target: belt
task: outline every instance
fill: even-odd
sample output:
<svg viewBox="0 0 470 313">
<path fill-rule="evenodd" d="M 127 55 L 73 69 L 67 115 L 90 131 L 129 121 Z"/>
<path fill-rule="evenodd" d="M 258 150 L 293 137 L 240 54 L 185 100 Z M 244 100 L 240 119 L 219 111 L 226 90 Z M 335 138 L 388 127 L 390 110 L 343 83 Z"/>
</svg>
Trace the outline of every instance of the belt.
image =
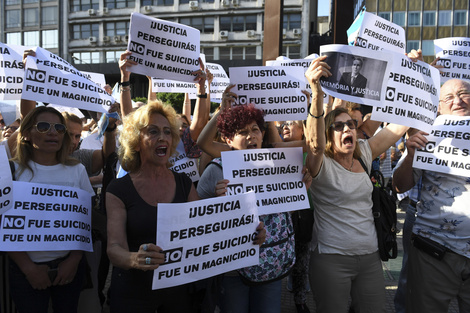
<svg viewBox="0 0 470 313">
<path fill-rule="evenodd" d="M 410 199 L 409 201 L 409 205 L 410 205 L 414 208 L 416 208 L 417 204 L 417 202 L 413 200 Z"/>
<path fill-rule="evenodd" d="M 43 265 L 47 265 L 50 269 L 54 269 L 58 267 L 59 264 L 63 261 L 68 258 L 69 254 L 65 256 L 57 259 L 45 262 L 37 262 L 34 264 Z"/>
</svg>

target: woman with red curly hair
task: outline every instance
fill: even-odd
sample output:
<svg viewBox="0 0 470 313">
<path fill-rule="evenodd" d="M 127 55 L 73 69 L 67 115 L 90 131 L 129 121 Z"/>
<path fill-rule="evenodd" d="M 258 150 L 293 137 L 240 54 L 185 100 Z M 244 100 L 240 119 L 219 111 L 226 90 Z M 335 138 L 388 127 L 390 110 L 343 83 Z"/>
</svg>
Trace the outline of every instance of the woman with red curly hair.
<svg viewBox="0 0 470 313">
<path fill-rule="evenodd" d="M 295 262 L 293 227 L 289 213 L 278 213 L 260 216 L 260 221 L 264 223 L 266 231 L 266 241 L 260 248 L 260 264 L 224 274 L 222 285 L 220 289 L 220 306 L 221 312 L 260 312 L 281 313 L 281 279 L 287 275 Z M 219 112 L 211 119 L 202 132 L 198 140 L 198 144 L 203 151 L 216 158 L 220 157 L 220 152 L 230 150 L 258 149 L 262 147 L 264 131 L 265 130 L 263 112 L 252 105 L 243 105 L 230 107 L 236 95 L 230 91 L 233 85 L 226 89 L 222 101 L 222 106 Z M 215 162 L 211 162 L 202 175 L 197 188 L 198 193 L 201 199 L 225 195 L 228 181 L 223 179 L 222 165 L 219 158 Z M 225 140 L 226 144 L 212 141 L 218 128 Z"/>
</svg>

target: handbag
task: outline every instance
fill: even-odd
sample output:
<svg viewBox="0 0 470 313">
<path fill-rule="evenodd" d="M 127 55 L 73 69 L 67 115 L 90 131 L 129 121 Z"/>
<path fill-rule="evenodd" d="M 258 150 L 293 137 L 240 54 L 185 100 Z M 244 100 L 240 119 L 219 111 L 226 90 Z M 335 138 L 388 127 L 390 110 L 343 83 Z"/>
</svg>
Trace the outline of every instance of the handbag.
<svg viewBox="0 0 470 313">
<path fill-rule="evenodd" d="M 368 173 L 373 185 L 372 198 L 373 205 L 372 209 L 377 235 L 378 245 L 380 256 L 382 261 L 387 261 L 390 259 L 396 259 L 398 250 L 397 247 L 397 235 L 399 231 L 397 228 L 397 221 L 396 204 L 394 199 L 386 190 L 384 186 L 384 179 L 382 173 L 378 170 L 372 170 L 369 174 L 367 168 L 361 158 L 359 161 L 366 172 Z"/>
</svg>

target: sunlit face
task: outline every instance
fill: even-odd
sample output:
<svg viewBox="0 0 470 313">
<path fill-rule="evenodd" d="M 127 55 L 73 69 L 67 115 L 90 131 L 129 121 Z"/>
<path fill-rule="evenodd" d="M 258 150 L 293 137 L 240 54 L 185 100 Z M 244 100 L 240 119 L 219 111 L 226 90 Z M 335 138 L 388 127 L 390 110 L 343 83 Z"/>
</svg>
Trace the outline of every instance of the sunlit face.
<svg viewBox="0 0 470 313">
<path fill-rule="evenodd" d="M 156 165 L 161 165 L 166 166 L 170 155 L 170 150 L 172 143 L 172 136 L 170 123 L 162 114 L 151 114 L 149 121 L 149 125 L 141 131 L 139 147 L 135 150 L 139 151 L 142 164 L 150 163 Z"/>
<path fill-rule="evenodd" d="M 71 139 L 71 145 L 69 153 L 71 153 L 76 150 L 77 150 L 81 139 L 81 136 L 83 128 L 82 124 L 77 123 L 68 121 L 67 126 L 67 131 Z"/>
<path fill-rule="evenodd" d="M 4 139 L 8 138 L 19 128 L 20 124 L 15 119 L 15 121 L 6 127 L 2 133 L 2 135 Z"/>
<path fill-rule="evenodd" d="M 227 144 L 232 148 L 236 150 L 252 149 L 256 149 L 261 148 L 262 144 L 263 134 L 261 130 L 256 121 L 252 121 L 251 123 L 247 124 L 244 128 L 237 131 L 232 139 L 226 138 Z"/>
<path fill-rule="evenodd" d="M 358 109 L 353 109 L 355 110 L 350 110 L 349 113 L 350 114 L 352 119 L 354 119 L 358 121 L 358 127 L 360 127 L 363 123 L 363 116 L 360 110 Z"/>
<path fill-rule="evenodd" d="M 470 116 L 470 84 L 464 82 L 460 80 L 454 79 L 446 82 L 441 88 L 440 94 L 439 109 L 439 114 L 447 114 L 459 116 Z"/>
<path fill-rule="evenodd" d="M 29 141 L 33 148 L 33 161 L 34 157 L 41 153 L 49 154 L 53 154 L 60 150 L 62 146 L 63 140 L 65 133 L 61 134 L 56 131 L 54 127 L 50 127 L 48 131 L 43 133 L 39 132 L 34 125 L 25 135 L 25 140 Z M 44 122 L 56 124 L 61 124 L 62 122 L 60 118 L 55 113 L 45 112 L 38 115 L 35 124 L 39 122 Z"/>
<path fill-rule="evenodd" d="M 332 130 L 333 147 L 334 153 L 342 154 L 346 154 L 353 153 L 355 149 L 356 145 L 357 136 L 356 129 L 351 129 L 346 125 L 344 125 L 343 130 L 339 131 Z M 345 122 L 352 119 L 347 113 L 342 113 L 335 118 L 335 122 Z"/>
<path fill-rule="evenodd" d="M 182 137 L 184 132 L 189 126 L 185 118 L 180 117 L 180 120 L 181 124 L 179 129 L 180 133 L 180 137 Z"/>
<path fill-rule="evenodd" d="M 293 121 L 287 121 L 282 124 L 282 132 L 283 140 L 287 142 L 291 141 L 302 140 L 303 132 L 303 127 L 298 124 L 297 122 Z"/>
<path fill-rule="evenodd" d="M 358 75 L 362 66 L 361 61 L 357 60 L 354 60 L 352 66 L 352 75 L 354 76 Z"/>
</svg>

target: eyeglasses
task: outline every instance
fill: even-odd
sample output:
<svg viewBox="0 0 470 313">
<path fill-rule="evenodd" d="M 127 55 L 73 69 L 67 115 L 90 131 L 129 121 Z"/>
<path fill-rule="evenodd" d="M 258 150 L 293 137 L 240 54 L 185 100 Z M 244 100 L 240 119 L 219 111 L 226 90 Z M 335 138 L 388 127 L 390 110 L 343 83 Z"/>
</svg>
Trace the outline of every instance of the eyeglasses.
<svg viewBox="0 0 470 313">
<path fill-rule="evenodd" d="M 11 129 L 13 132 L 17 130 L 19 127 L 15 126 L 6 126 L 4 129 L 5 131 L 9 129 Z"/>
<path fill-rule="evenodd" d="M 295 124 L 295 122 L 293 121 L 287 121 L 283 123 L 280 125 L 281 130 L 282 129 L 285 127 L 289 127 Z"/>
<path fill-rule="evenodd" d="M 468 91 L 464 90 L 466 91 L 461 91 L 456 94 L 449 94 L 444 97 L 444 99 L 440 100 L 439 101 L 439 102 L 443 102 L 448 105 L 451 105 L 454 101 L 457 96 L 461 101 L 466 101 L 470 99 L 470 91 Z"/>
<path fill-rule="evenodd" d="M 66 127 L 64 124 L 58 123 L 38 122 L 35 126 L 37 131 L 40 133 L 44 133 L 48 132 L 51 128 L 52 127 L 54 127 L 55 131 L 59 134 L 64 134 L 66 131 Z"/>
<path fill-rule="evenodd" d="M 351 119 L 344 122 L 339 122 L 341 121 L 335 122 L 333 122 L 330 127 L 334 129 L 335 131 L 339 132 L 343 131 L 345 125 L 347 125 L 349 129 L 354 130 L 352 129 L 356 129 L 358 124 L 357 120 L 353 119 Z"/>
</svg>

